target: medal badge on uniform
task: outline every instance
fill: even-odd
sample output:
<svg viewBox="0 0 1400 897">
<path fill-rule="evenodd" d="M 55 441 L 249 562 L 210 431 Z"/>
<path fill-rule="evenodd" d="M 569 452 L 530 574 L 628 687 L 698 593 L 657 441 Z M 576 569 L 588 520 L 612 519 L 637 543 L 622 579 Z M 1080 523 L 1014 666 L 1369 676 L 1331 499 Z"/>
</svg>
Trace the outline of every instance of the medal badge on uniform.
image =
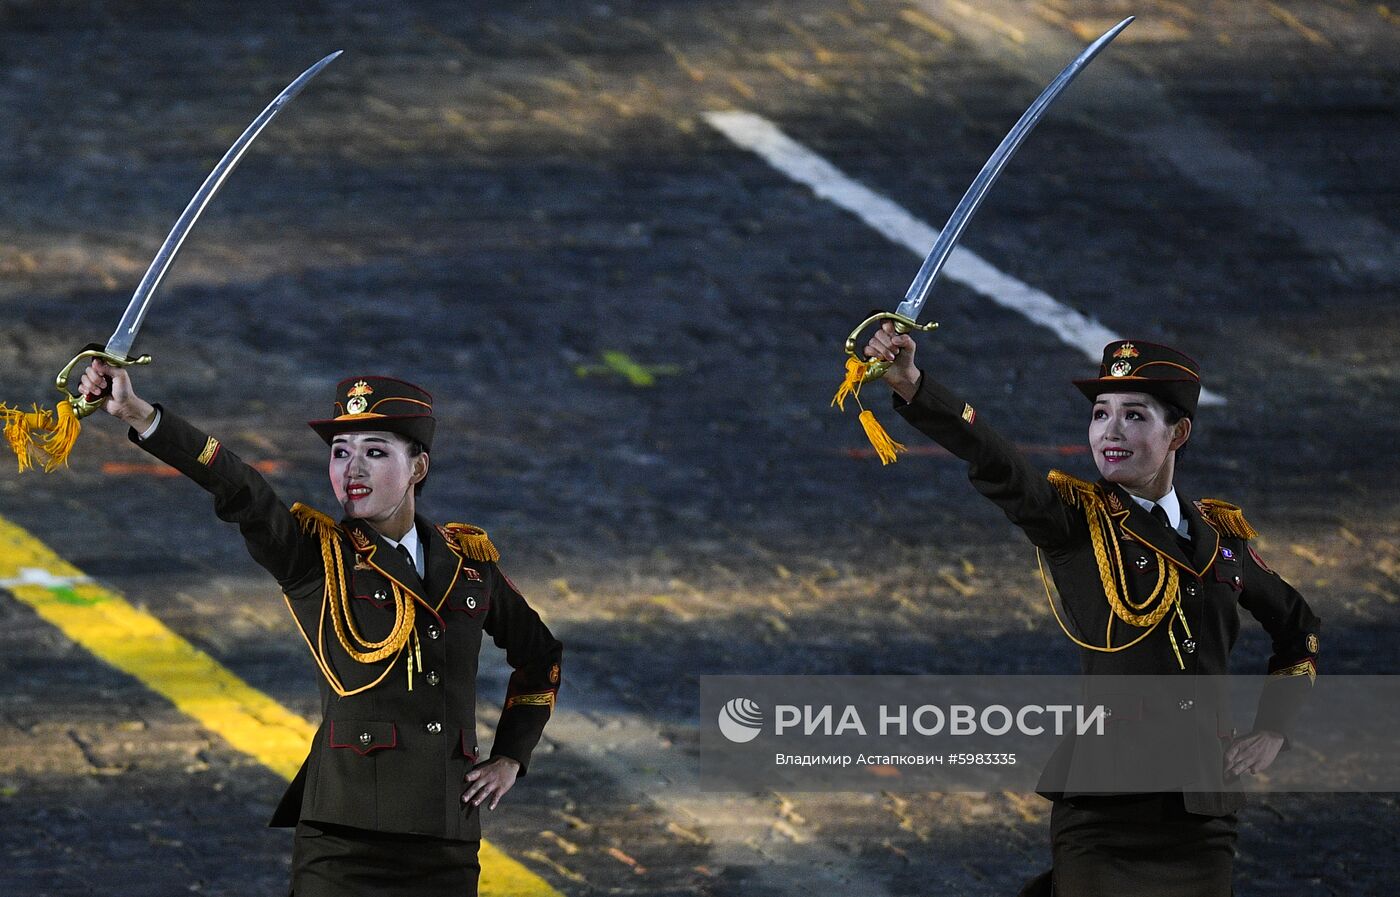
<svg viewBox="0 0 1400 897">
<path fill-rule="evenodd" d="M 353 415 L 364 414 L 368 407 L 368 396 L 373 394 L 373 389 L 364 380 L 360 380 L 352 386 L 348 392 L 348 400 L 346 406 L 346 413 Z"/>
</svg>

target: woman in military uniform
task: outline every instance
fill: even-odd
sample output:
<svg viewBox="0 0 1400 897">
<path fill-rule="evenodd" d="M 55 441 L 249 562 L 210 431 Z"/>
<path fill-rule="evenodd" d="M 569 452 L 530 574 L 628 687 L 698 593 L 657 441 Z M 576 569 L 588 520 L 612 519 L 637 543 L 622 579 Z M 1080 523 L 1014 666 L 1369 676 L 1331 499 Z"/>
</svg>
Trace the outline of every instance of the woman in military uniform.
<svg viewBox="0 0 1400 897">
<path fill-rule="evenodd" d="M 133 442 L 193 480 L 212 495 L 216 515 L 237 525 L 253 558 L 274 576 L 320 671 L 323 718 L 305 762 L 274 814 L 273 826 L 295 826 L 291 892 L 297 897 L 476 894 L 481 806 L 493 808 L 525 771 L 552 710 L 560 679 L 561 646 L 497 565 L 499 554 L 481 529 L 465 524 L 434 525 L 416 514 L 416 498 L 427 476 L 435 422 L 430 394 L 411 384 L 385 377 L 353 377 L 338 385 L 332 416 L 309 424 L 329 445 L 329 476 L 342 516 L 339 521 L 299 503 L 287 508 L 258 473 L 212 436 L 135 394 L 127 372 L 95 360 L 82 377 L 84 394 L 111 393 L 104 409 L 130 426 Z M 489 759 L 481 760 L 476 739 L 476 672 L 482 634 L 492 636 L 513 669 Z"/>
<path fill-rule="evenodd" d="M 899 414 L 968 464 L 971 483 L 1022 529 L 1046 561 L 1059 597 L 1050 602 L 1063 631 L 1081 648 L 1082 671 L 1093 676 L 1152 674 L 1181 699 L 1135 701 L 1135 722 L 1110 716 L 1110 732 L 1140 734 L 1149 723 L 1152 736 L 1132 742 L 1137 749 L 1156 747 L 1164 761 L 1143 771 L 1153 786 L 1144 793 L 1104 794 L 1103 786 L 1081 787 L 1105 766 L 1103 754 L 1058 751 L 1041 783 L 1040 792 L 1054 801 L 1051 819 L 1053 870 L 1029 884 L 1023 894 L 1053 893 L 1062 897 L 1116 894 L 1227 897 L 1231 892 L 1237 811 L 1244 801 L 1236 776 L 1261 772 L 1273 762 L 1315 673 L 1319 621 L 1304 599 L 1266 565 L 1250 542 L 1256 534 L 1237 507 L 1214 499 L 1187 500 L 1175 490 L 1176 455 L 1189 440 L 1200 393 L 1199 365 L 1180 352 L 1148 342 L 1119 340 L 1106 346 L 1098 377 L 1074 383 L 1090 402 L 1089 444 L 1101 478 L 1090 483 L 1057 470 L 1043 476 L 968 403 L 915 366 L 916 343 L 886 323 L 865 348 L 865 355 L 893 363 L 886 376 Z M 1195 676 L 1224 676 L 1239 629 L 1239 607 L 1253 615 L 1271 636 L 1273 652 L 1253 731 L 1237 739 L 1213 710 L 1201 713 Z M 1106 741 L 1121 749 L 1131 738 Z"/>
</svg>

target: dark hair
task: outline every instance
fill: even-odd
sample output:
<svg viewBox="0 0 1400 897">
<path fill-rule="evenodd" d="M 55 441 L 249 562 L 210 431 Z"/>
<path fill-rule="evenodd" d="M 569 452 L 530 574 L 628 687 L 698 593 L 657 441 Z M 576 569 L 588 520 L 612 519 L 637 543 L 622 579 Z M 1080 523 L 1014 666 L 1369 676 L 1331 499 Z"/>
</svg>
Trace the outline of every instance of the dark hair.
<svg viewBox="0 0 1400 897">
<path fill-rule="evenodd" d="M 419 440 L 408 439 L 407 449 L 410 457 L 415 458 L 426 453 L 427 449 Z M 425 477 L 414 485 L 415 498 L 421 494 L 427 478 L 425 473 Z"/>
<path fill-rule="evenodd" d="M 1164 420 L 1169 426 L 1173 426 L 1183 419 L 1191 418 L 1190 414 L 1179 405 L 1163 399 L 1156 399 L 1164 408 Z M 1187 446 L 1184 444 L 1175 451 L 1175 459 L 1178 463 L 1183 456 Z"/>
</svg>

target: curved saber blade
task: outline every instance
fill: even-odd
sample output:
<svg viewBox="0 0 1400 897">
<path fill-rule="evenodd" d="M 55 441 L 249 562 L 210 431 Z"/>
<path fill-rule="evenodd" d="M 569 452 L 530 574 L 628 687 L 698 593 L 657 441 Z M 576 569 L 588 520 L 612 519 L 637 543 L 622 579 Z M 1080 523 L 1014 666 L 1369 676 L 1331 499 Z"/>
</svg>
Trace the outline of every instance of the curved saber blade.
<svg viewBox="0 0 1400 897">
<path fill-rule="evenodd" d="M 1089 62 L 1110 42 L 1135 19 L 1131 15 L 1100 36 L 1063 69 L 1023 114 L 984 165 L 943 228 L 908 290 L 905 299 L 897 308 L 897 313 L 916 321 L 937 277 L 970 220 L 999 174 L 1050 105 Z"/>
<path fill-rule="evenodd" d="M 288 85 L 253 121 L 228 150 L 192 198 L 166 238 L 137 287 L 117 327 L 105 347 L 106 352 L 119 358 L 127 358 L 141 326 L 152 297 L 174 260 L 187 236 L 208 204 L 237 165 L 250 145 L 285 105 L 295 98 L 307 83 L 343 52 L 338 50 L 317 62 Z"/>
</svg>

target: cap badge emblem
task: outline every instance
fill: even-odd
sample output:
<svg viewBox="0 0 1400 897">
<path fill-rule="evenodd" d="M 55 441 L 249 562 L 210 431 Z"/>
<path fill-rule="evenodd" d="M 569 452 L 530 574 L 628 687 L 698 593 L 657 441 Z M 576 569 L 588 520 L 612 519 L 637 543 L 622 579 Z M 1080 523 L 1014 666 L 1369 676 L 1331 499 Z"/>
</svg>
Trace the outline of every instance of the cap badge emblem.
<svg viewBox="0 0 1400 897">
<path fill-rule="evenodd" d="M 369 405 L 366 397 L 373 394 L 373 389 L 362 379 L 349 388 L 346 409 L 349 414 L 363 414 Z"/>
<path fill-rule="evenodd" d="M 1126 359 L 1138 357 L 1140 353 L 1131 343 L 1124 343 L 1114 352 L 1113 357 L 1122 359 Z"/>
<path fill-rule="evenodd" d="M 1109 372 L 1112 377 L 1124 377 L 1131 373 L 1132 367 L 1130 363 L 1124 360 L 1120 360 L 1114 362 L 1110 367 Z"/>
</svg>

